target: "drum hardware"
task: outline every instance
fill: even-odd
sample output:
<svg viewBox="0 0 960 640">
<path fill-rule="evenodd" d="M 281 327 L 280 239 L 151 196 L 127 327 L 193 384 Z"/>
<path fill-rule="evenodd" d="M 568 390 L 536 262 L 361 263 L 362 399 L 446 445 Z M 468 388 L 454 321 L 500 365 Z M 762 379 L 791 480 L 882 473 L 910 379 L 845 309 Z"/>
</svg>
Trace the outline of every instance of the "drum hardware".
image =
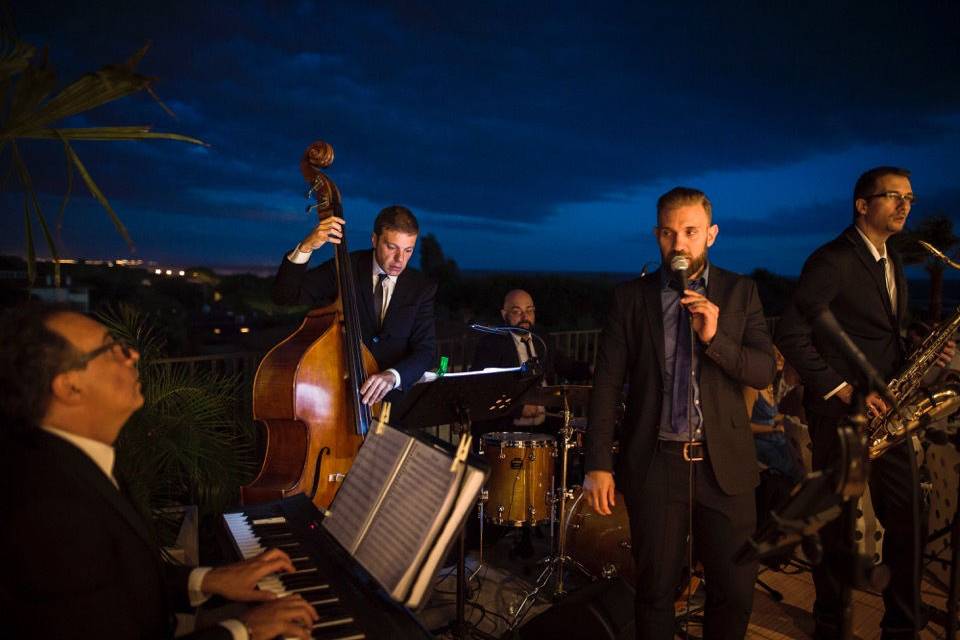
<svg viewBox="0 0 960 640">
<path fill-rule="evenodd" d="M 510 630 L 515 629 L 529 610 L 538 594 L 545 588 L 551 576 L 556 575 L 556 583 L 553 594 L 555 600 L 562 598 L 566 593 L 564 586 L 564 578 L 565 564 L 572 563 L 582 570 L 582 566 L 565 555 L 565 539 L 566 503 L 573 498 L 573 492 L 567 489 L 569 453 L 570 449 L 575 448 L 574 430 L 571 426 L 572 414 L 568 395 L 578 394 L 580 399 L 588 400 L 590 387 L 575 387 L 569 386 L 552 387 L 542 387 L 533 391 L 545 394 L 537 400 L 547 400 L 541 404 L 546 404 L 556 397 L 558 392 L 563 406 L 563 425 L 559 432 L 560 446 L 563 451 L 559 490 L 549 490 L 546 495 L 550 506 L 551 547 L 557 546 L 551 549 L 551 554 L 539 562 L 545 566 L 537 578 L 534 587 L 526 594 L 517 608 L 510 626 Z M 554 537 L 554 524 L 557 518 L 557 508 L 558 504 L 560 528 L 558 537 Z M 557 457 L 558 453 L 554 448 L 553 457 Z"/>
</svg>

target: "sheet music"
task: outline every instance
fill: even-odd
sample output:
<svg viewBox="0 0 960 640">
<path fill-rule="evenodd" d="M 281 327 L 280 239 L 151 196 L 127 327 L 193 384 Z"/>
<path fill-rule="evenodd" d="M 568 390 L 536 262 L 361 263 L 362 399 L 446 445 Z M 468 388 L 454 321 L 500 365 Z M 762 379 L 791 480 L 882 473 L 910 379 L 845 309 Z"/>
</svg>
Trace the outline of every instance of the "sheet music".
<svg viewBox="0 0 960 640">
<path fill-rule="evenodd" d="M 421 566 L 421 562 L 432 546 L 430 542 L 434 539 L 446 521 L 446 516 L 454 500 L 464 466 L 458 464 L 457 471 L 450 472 L 450 453 L 415 440 L 406 458 L 402 463 L 389 490 L 387 499 L 383 501 L 356 553 L 356 559 L 385 585 L 395 598 L 404 599 Z"/>
<path fill-rule="evenodd" d="M 485 473 L 464 464 L 465 473 L 455 503 L 446 518 L 445 525 L 425 558 L 412 586 L 406 602 L 407 606 L 416 609 L 425 603 L 432 589 L 437 571 L 446 557 L 459 530 L 459 523 L 463 522 L 470 510 L 474 507 L 485 480 Z"/>
<path fill-rule="evenodd" d="M 323 521 L 323 525 L 352 556 L 355 552 L 400 465 L 402 459 L 413 442 L 410 437 L 392 428 L 384 428 L 381 433 L 370 432 L 351 468 L 343 485 L 338 492 L 330 508 L 331 513 Z"/>
</svg>

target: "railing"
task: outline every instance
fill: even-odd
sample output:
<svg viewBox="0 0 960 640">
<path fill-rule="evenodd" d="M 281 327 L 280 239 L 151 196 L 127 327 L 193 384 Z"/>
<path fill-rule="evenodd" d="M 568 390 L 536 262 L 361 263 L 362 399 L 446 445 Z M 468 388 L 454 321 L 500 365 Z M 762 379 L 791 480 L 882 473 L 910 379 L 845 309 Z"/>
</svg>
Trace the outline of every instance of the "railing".
<svg viewBox="0 0 960 640">
<path fill-rule="evenodd" d="M 252 396 L 253 380 L 259 363 L 264 354 L 260 352 L 236 352 L 232 353 L 158 359 L 151 362 L 149 366 L 170 368 L 183 365 L 190 373 L 199 372 L 219 373 L 238 376 L 239 409 L 243 418 L 252 417 Z M 548 333 L 546 338 L 549 348 L 561 351 L 573 359 L 595 364 L 600 330 L 580 330 Z M 473 360 L 477 339 L 476 334 L 438 340 L 438 354 L 449 357 L 449 371 L 468 370 Z"/>
<path fill-rule="evenodd" d="M 595 365 L 600 333 L 599 329 L 553 332 L 546 335 L 546 341 L 549 349 L 560 351 L 572 359 Z M 460 371 L 467 370 L 471 367 L 478 338 L 475 333 L 461 336 L 443 339 L 438 341 L 438 354 L 449 358 L 449 371 Z"/>
</svg>

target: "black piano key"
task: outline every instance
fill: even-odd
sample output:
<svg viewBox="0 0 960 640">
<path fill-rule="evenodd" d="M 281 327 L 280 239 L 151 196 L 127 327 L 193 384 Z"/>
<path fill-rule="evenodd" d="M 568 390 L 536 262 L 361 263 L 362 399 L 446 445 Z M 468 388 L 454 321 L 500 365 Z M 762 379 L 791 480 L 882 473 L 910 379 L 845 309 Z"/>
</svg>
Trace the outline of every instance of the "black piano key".
<svg viewBox="0 0 960 640">
<path fill-rule="evenodd" d="M 364 632 L 352 625 L 343 628 L 321 629 L 313 629 L 310 636 L 316 640 L 362 640 L 367 637 Z"/>
<path fill-rule="evenodd" d="M 314 586 L 318 586 L 322 584 L 330 584 L 314 573 L 312 574 L 297 575 L 291 574 L 278 576 L 280 582 L 287 588 L 300 588 Z"/>
<path fill-rule="evenodd" d="M 323 516 L 305 495 L 296 495 L 272 504 L 247 506 L 237 512 L 246 518 L 246 528 L 233 517 L 228 528 L 236 531 L 232 544 L 238 545 L 237 536 L 256 543 L 263 548 L 280 548 L 294 559 L 295 573 L 271 576 L 286 590 L 297 593 L 321 612 L 320 622 L 311 631 L 311 636 L 320 640 L 396 640 L 411 638 L 426 640 L 432 637 L 413 616 L 399 604 L 391 602 L 389 598 L 319 524 Z"/>
</svg>

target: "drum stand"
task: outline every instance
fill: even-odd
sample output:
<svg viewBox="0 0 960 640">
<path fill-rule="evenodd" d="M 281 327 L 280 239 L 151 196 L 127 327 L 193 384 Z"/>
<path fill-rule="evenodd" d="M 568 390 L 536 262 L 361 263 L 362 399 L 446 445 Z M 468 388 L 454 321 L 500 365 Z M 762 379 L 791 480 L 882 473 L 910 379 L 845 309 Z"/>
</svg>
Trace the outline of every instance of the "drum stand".
<svg viewBox="0 0 960 640">
<path fill-rule="evenodd" d="M 551 546 L 556 545 L 555 554 L 547 556 L 538 563 L 545 566 L 537 578 L 533 589 L 526 593 L 515 613 L 509 629 L 514 630 L 533 604 L 536 598 L 546 585 L 552 575 L 556 574 L 556 583 L 553 593 L 553 600 L 559 600 L 565 596 L 564 579 L 565 564 L 570 563 L 588 575 L 587 570 L 565 554 L 566 536 L 566 510 L 567 502 L 573 499 L 573 491 L 567 488 L 569 451 L 576 446 L 574 440 L 574 431 L 571 425 L 572 414 L 565 391 L 562 396 L 563 402 L 563 426 L 560 431 L 563 451 L 559 489 L 553 492 L 551 503 L 550 529 L 551 533 Z M 559 535 L 554 538 L 554 525 L 557 519 L 557 504 L 559 504 Z"/>
</svg>

